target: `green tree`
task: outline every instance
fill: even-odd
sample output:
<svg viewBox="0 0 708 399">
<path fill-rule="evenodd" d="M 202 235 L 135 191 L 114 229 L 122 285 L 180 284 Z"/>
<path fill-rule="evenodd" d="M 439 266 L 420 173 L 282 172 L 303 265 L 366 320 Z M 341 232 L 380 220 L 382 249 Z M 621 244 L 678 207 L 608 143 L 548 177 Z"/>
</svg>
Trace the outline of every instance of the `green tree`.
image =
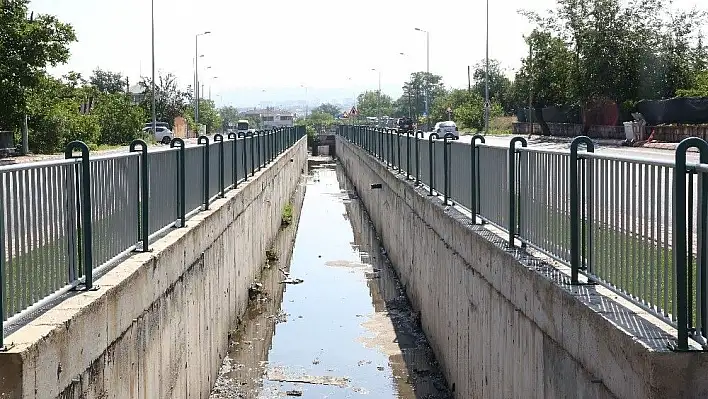
<svg viewBox="0 0 708 399">
<path fill-rule="evenodd" d="M 329 114 L 335 117 L 341 113 L 341 109 L 337 106 L 333 104 L 325 103 L 324 103 L 315 108 L 310 112 L 315 113 L 322 113 Z"/>
<path fill-rule="evenodd" d="M 205 99 L 200 99 L 199 104 L 199 123 L 205 125 L 207 134 L 211 134 L 215 133 L 221 129 L 223 125 L 221 116 L 217 110 L 213 101 Z"/>
<path fill-rule="evenodd" d="M 489 97 L 491 101 L 501 104 L 506 113 L 511 113 L 513 110 L 513 102 L 510 97 L 511 81 L 505 76 L 498 60 L 489 59 Z M 474 84 L 472 89 L 476 92 L 483 98 L 485 98 L 486 82 L 487 75 L 485 61 L 483 60 L 475 65 L 473 74 Z"/>
<path fill-rule="evenodd" d="M 532 95 L 532 104 L 535 111 L 534 120 L 540 124 L 544 135 L 549 135 L 550 133 L 547 123 L 543 119 L 542 108 L 552 105 L 573 103 L 573 81 L 574 77 L 573 66 L 574 56 L 561 38 L 552 35 L 552 33 L 535 30 L 525 39 L 532 50 L 531 58 L 524 59 L 521 69 L 517 72 L 512 92 L 513 98 L 517 104 L 527 104 L 530 92 Z"/>
<path fill-rule="evenodd" d="M 93 75 L 89 79 L 89 83 L 101 93 L 123 93 L 127 92 L 127 80 L 119 73 L 101 70 L 99 67 L 93 71 Z"/>
<path fill-rule="evenodd" d="M 220 116 L 222 121 L 222 130 L 226 130 L 230 126 L 236 126 L 238 120 L 242 119 L 239 115 L 238 109 L 232 106 L 225 106 L 217 110 Z"/>
<path fill-rule="evenodd" d="M 179 116 L 185 116 L 191 108 L 189 106 L 191 98 L 188 92 L 181 91 L 178 87 L 176 76 L 170 73 L 164 76 L 160 75 L 156 83 L 155 90 L 155 94 L 156 102 L 155 107 L 157 120 L 167 122 L 171 127 L 174 122 L 174 119 Z M 144 77 L 140 83 L 145 90 L 145 95 L 144 99 L 140 104 L 148 117 L 152 114 L 152 90 L 150 78 Z"/>
<path fill-rule="evenodd" d="M 429 102 L 429 111 L 437 98 L 445 96 L 446 92 L 441 76 L 425 72 L 413 72 L 408 81 L 404 83 L 403 89 L 404 93 L 401 99 L 405 98 L 406 104 L 410 93 L 412 113 L 415 120 L 417 120 L 425 113 L 425 100 L 427 91 Z"/>
<path fill-rule="evenodd" d="M 684 89 L 680 89 L 676 92 L 678 96 L 687 97 L 708 97 L 708 70 L 704 70 L 703 72 L 698 73 L 691 87 Z"/>
<path fill-rule="evenodd" d="M 72 26 L 61 22 L 54 16 L 49 15 L 33 14 L 28 18 L 28 8 L 29 0 L 4 1 L 0 9 L 0 74 L 0 92 L 2 96 L 0 103 L 0 128 L 13 129 L 20 125 L 23 113 L 26 108 L 26 92 L 39 84 L 44 75 L 44 71 L 47 65 L 55 65 L 66 62 L 69 57 L 69 45 L 77 39 Z"/>
<path fill-rule="evenodd" d="M 393 111 L 393 106 L 391 97 L 383 93 L 379 96 L 378 91 L 367 91 L 360 94 L 357 98 L 357 109 L 360 115 L 366 117 L 376 117 L 380 115 L 382 116 L 391 115 Z"/>
<path fill-rule="evenodd" d="M 144 111 L 141 107 L 134 105 L 128 95 L 121 93 L 114 94 L 104 94 L 99 97 L 93 112 L 98 119 L 100 127 L 100 143 L 114 145 L 127 144 L 134 139 L 141 136 L 141 130 L 147 117 Z"/>
<path fill-rule="evenodd" d="M 480 94 L 475 91 L 470 92 L 466 89 L 455 89 L 450 91 L 447 95 L 437 98 L 431 110 L 431 125 L 435 122 L 448 120 L 449 116 L 463 129 L 470 129 L 478 132 L 484 128 L 484 99 Z M 492 106 L 490 112 L 490 118 L 504 115 L 501 105 L 496 102 L 492 102 Z M 451 110 L 451 115 L 446 111 L 449 107 Z"/>
<path fill-rule="evenodd" d="M 29 130 L 28 134 L 30 150 L 37 153 L 51 153 L 61 151 L 70 140 L 81 140 L 89 144 L 97 144 L 100 137 L 100 126 L 98 118 L 92 113 L 83 114 L 79 112 L 81 106 L 91 94 L 90 90 L 85 87 L 75 87 L 58 79 L 45 75 L 40 78 L 35 86 L 27 90 L 27 98 L 28 124 Z"/>
</svg>

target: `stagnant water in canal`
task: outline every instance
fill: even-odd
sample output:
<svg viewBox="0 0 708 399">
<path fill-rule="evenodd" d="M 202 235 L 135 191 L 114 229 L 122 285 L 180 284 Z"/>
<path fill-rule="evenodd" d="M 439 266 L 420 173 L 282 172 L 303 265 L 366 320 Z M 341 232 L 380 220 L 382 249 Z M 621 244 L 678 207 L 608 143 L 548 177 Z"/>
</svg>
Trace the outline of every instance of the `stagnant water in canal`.
<svg viewBox="0 0 708 399">
<path fill-rule="evenodd" d="M 239 326 L 230 336 L 231 345 L 210 398 L 265 398 L 288 397 L 323 398 L 452 398 L 427 341 L 416 322 L 416 318 L 360 201 L 340 167 L 332 162 L 316 164 L 313 159 L 306 180 L 293 197 L 293 224 L 277 236 L 260 280 L 253 288 L 249 308 Z"/>
</svg>

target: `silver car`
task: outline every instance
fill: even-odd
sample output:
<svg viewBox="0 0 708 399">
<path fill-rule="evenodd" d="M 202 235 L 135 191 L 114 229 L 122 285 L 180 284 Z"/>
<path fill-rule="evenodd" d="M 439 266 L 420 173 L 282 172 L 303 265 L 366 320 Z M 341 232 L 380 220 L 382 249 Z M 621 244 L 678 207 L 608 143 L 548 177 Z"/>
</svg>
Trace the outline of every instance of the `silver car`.
<svg viewBox="0 0 708 399">
<path fill-rule="evenodd" d="M 445 121 L 441 122 L 437 122 L 433 130 L 441 139 L 448 133 L 454 135 L 455 140 L 459 139 L 459 132 L 455 122 L 451 121 Z"/>
</svg>

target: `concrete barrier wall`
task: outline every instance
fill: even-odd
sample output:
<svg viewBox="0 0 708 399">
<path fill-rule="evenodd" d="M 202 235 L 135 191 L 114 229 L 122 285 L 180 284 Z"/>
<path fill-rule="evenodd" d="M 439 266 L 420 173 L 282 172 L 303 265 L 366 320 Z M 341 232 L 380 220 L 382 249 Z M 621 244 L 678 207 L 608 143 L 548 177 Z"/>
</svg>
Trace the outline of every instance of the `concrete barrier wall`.
<svg viewBox="0 0 708 399">
<path fill-rule="evenodd" d="M 304 138 L 254 177 L 212 204 L 209 211 L 201 212 L 187 222 L 187 228 L 174 230 L 152 245 L 153 252 L 134 255 L 97 280 L 99 290 L 76 294 L 8 337 L 5 341 L 14 343 L 14 347 L 0 355 L 0 398 L 203 398 L 207 397 L 227 349 L 228 332 L 244 311 L 248 298 L 248 286 L 259 272 L 269 245 L 280 227 L 282 212 L 306 167 L 306 142 Z"/>
<path fill-rule="evenodd" d="M 421 323 L 449 383 L 458 398 L 653 398 L 708 397 L 707 358 L 705 353 L 674 353 L 665 348 L 673 332 L 668 327 L 649 323 L 650 317 L 644 312 L 631 310 L 615 296 L 598 286 L 569 286 L 567 277 L 556 268 L 520 250 L 506 250 L 506 242 L 483 227 L 471 225 L 470 220 L 453 208 L 442 206 L 440 199 L 428 197 L 424 189 L 415 187 L 401 175 L 396 175 L 364 151 L 338 137 L 337 154 L 366 207 L 415 309 L 421 313 Z M 371 189 L 372 183 L 382 183 L 382 189 Z"/>
</svg>

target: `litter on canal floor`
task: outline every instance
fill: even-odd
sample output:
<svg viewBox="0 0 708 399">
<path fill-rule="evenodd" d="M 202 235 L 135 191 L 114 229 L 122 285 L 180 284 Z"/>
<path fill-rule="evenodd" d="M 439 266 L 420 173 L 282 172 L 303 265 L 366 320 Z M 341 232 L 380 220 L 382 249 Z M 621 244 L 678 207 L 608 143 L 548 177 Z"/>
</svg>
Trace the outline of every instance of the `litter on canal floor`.
<svg viewBox="0 0 708 399">
<path fill-rule="evenodd" d="M 270 398 L 287 397 L 322 398 L 452 398 L 451 394 L 394 271 L 355 192 L 339 167 L 331 161 L 312 163 L 304 185 L 293 201 L 294 222 L 279 234 L 260 280 L 252 286 L 249 308 L 240 324 L 230 336 L 231 345 L 210 398 Z"/>
</svg>

